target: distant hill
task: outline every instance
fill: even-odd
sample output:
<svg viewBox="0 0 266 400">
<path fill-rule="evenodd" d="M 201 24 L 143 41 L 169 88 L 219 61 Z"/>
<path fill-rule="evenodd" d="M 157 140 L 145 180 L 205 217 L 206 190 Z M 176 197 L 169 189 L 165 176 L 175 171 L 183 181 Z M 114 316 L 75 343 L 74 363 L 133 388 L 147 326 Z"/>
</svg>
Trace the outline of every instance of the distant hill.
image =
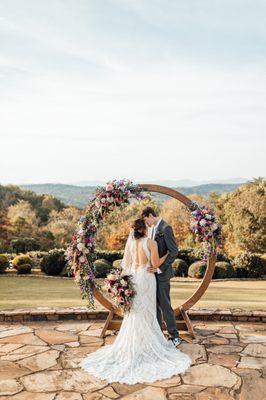
<svg viewBox="0 0 266 400">
<path fill-rule="evenodd" d="M 45 184 L 38 184 L 20 185 L 21 188 L 25 189 L 30 190 L 38 194 L 48 194 L 52 195 L 61 200 L 64 204 L 69 205 L 73 205 L 82 208 L 87 204 L 95 192 L 96 186 L 79 186 L 63 184 L 52 184 L 49 183 Z M 242 184 L 240 183 L 211 183 L 188 187 L 183 187 L 179 186 L 174 188 L 180 192 L 186 195 L 197 194 L 201 195 L 206 196 L 211 192 L 221 193 L 234 191 L 238 187 Z M 167 196 L 162 195 L 158 194 L 154 194 L 154 197 L 160 202 L 167 200 Z M 157 183 L 162 184 L 162 181 Z"/>
</svg>

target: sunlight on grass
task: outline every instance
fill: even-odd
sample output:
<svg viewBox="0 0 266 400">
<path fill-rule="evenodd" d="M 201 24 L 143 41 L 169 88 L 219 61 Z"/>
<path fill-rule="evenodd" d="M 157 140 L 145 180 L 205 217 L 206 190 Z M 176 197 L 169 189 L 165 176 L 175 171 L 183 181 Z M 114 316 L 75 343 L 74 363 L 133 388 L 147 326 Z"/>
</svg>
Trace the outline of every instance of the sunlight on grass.
<svg viewBox="0 0 266 400">
<path fill-rule="evenodd" d="M 81 299 L 80 292 L 78 287 L 73 280 L 54 278 L 55 279 L 32 277 L 0 276 L 0 309 L 8 309 L 43 306 L 53 307 L 87 306 L 86 300 Z M 194 307 L 234 308 L 240 308 L 262 310 L 266 310 L 266 281 L 212 281 L 206 292 L 202 298 Z M 171 280 L 171 297 L 174 308 L 191 296 L 200 282 L 183 282 Z"/>
</svg>

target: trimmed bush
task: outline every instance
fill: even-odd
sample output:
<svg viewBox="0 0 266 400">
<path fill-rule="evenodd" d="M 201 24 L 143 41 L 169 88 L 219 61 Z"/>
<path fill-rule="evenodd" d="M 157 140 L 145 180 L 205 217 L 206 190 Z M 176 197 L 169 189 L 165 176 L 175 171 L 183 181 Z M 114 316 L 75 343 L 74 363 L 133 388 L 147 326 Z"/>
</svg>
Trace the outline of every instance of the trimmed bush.
<svg viewBox="0 0 266 400">
<path fill-rule="evenodd" d="M 124 258 L 123 257 L 124 252 L 122 251 L 112 251 L 96 250 L 95 253 L 95 258 L 96 260 L 101 259 L 103 259 L 107 261 L 112 264 L 115 260 L 120 259 Z"/>
<path fill-rule="evenodd" d="M 17 268 L 17 274 L 30 274 L 31 272 L 32 266 L 29 264 L 20 264 L 22 265 L 18 265 Z"/>
<path fill-rule="evenodd" d="M 219 261 L 215 263 L 215 269 L 213 279 L 223 279 L 232 278 L 236 277 L 236 273 L 234 269 L 230 263 L 223 261 Z"/>
<path fill-rule="evenodd" d="M 9 266 L 9 261 L 7 256 L 3 254 L 0 254 L 0 273 L 4 273 L 5 271 Z"/>
<path fill-rule="evenodd" d="M 195 262 L 189 266 L 188 272 L 188 276 L 193 278 L 197 278 L 198 279 L 203 278 L 204 275 L 207 267 L 207 265 L 205 262 L 201 261 L 197 261 Z"/>
<path fill-rule="evenodd" d="M 201 257 L 196 257 L 195 253 L 193 248 L 187 248 L 185 249 L 179 249 L 178 254 L 178 259 L 181 259 L 185 261 L 187 265 L 189 265 L 193 263 Z"/>
<path fill-rule="evenodd" d="M 13 267 L 18 270 L 18 267 L 21 265 L 26 265 L 24 264 L 31 265 L 32 267 L 32 262 L 31 258 L 27 255 L 19 255 L 15 257 L 12 262 Z"/>
<path fill-rule="evenodd" d="M 97 278 L 105 278 L 107 275 L 113 268 L 112 264 L 105 259 L 99 259 L 95 261 L 94 260 L 95 276 Z"/>
<path fill-rule="evenodd" d="M 184 277 L 188 276 L 188 264 L 182 259 L 178 259 L 180 258 L 176 259 L 172 265 L 174 273 L 174 276 L 179 276 L 181 277 L 186 276 Z"/>
<path fill-rule="evenodd" d="M 25 238 L 14 239 L 10 242 L 12 250 L 16 252 L 17 253 L 25 253 L 29 251 L 35 251 L 41 248 L 40 242 L 36 240 L 37 239 L 24 237 Z"/>
<path fill-rule="evenodd" d="M 55 276 L 60 274 L 64 268 L 67 262 L 66 258 L 65 257 L 64 250 L 59 250 L 55 249 L 57 250 L 52 250 L 48 252 L 48 254 L 44 256 L 40 264 L 41 270 L 48 275 L 50 275 Z"/>
<path fill-rule="evenodd" d="M 234 258 L 233 265 L 236 272 L 239 277 L 258 278 L 263 276 L 265 272 L 264 265 L 264 264 L 259 255 L 248 252 L 244 252 L 239 254 Z M 245 276 L 239 276 L 240 275 L 247 275 Z"/>
<path fill-rule="evenodd" d="M 122 259 L 120 259 L 113 261 L 113 263 L 112 264 L 114 268 L 119 269 L 121 268 L 121 263 Z"/>
</svg>

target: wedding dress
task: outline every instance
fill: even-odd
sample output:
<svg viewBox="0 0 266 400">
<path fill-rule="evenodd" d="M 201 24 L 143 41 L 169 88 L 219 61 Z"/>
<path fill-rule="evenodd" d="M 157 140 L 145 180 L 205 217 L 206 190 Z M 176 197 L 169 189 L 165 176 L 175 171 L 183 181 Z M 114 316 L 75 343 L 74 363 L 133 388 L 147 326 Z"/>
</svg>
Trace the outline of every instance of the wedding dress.
<svg viewBox="0 0 266 400">
<path fill-rule="evenodd" d="M 115 382 L 131 384 L 150 382 L 165 379 L 184 372 L 191 364 L 191 360 L 189 356 L 175 347 L 171 340 L 167 340 L 162 332 L 156 317 L 156 280 L 155 275 L 147 270 L 147 266 L 150 265 L 150 251 L 147 245 L 147 237 L 139 239 L 148 261 L 145 265 L 136 266 L 136 241 L 131 233 L 128 238 L 122 263 L 122 268 L 128 273 L 132 274 L 136 293 L 130 311 L 125 313 L 118 335 L 113 343 L 100 348 L 94 352 L 87 355 L 80 363 L 80 367 L 92 375 L 101 379 L 105 379 L 108 383 Z"/>
</svg>

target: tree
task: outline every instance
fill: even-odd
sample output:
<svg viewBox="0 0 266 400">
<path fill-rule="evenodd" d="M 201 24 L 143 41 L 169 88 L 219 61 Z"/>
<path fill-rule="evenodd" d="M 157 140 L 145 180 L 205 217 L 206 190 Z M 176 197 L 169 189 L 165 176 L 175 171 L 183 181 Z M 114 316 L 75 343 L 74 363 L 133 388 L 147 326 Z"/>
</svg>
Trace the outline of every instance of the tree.
<svg viewBox="0 0 266 400">
<path fill-rule="evenodd" d="M 219 207 L 223 209 L 223 232 L 225 236 L 225 247 L 229 254 L 233 255 L 240 251 L 246 251 L 262 253 L 266 253 L 266 198 L 265 194 L 266 188 L 266 181 L 261 176 L 241 186 L 234 192 L 222 195 L 219 202 Z"/>
<path fill-rule="evenodd" d="M 77 222 L 82 212 L 75 207 L 67 207 L 60 211 L 53 210 L 49 213 L 49 220 L 45 230 L 49 231 L 53 235 L 56 247 L 65 247 L 70 241 L 72 235 L 76 227 Z"/>
</svg>

